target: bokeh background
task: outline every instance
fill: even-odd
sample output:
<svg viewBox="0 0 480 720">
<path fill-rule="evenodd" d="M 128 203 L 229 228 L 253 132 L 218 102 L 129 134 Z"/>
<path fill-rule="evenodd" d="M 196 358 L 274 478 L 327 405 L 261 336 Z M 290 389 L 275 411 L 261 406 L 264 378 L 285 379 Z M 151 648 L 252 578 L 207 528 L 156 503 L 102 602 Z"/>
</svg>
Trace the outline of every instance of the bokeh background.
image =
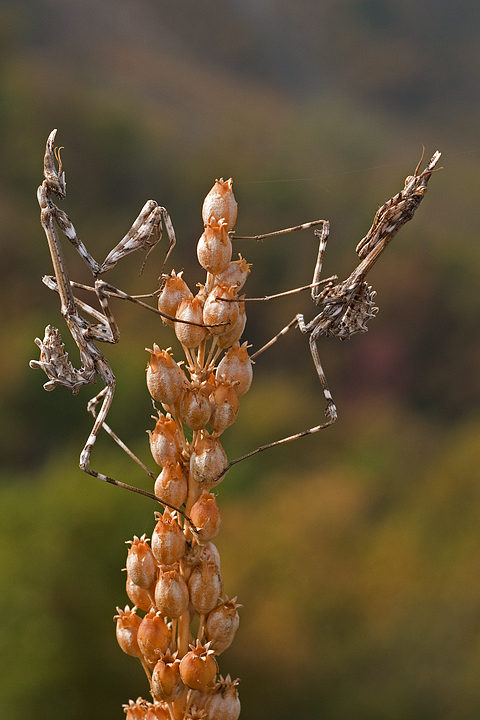
<svg viewBox="0 0 480 720">
<path fill-rule="evenodd" d="M 77 468 L 78 456 L 92 424 L 84 409 L 92 387 L 74 397 L 62 389 L 45 394 L 42 374 L 27 367 L 38 351 L 33 341 L 49 322 L 63 329 L 57 299 L 40 281 L 51 268 L 35 197 L 47 134 L 56 126 L 68 182 L 68 198 L 62 205 L 95 258 L 102 260 L 130 226 L 146 199 L 153 197 L 169 210 L 179 239 L 170 264 L 193 285 L 202 280 L 195 258 L 203 198 L 216 177 L 233 177 L 239 208 L 237 232 L 250 235 L 325 217 L 332 223 L 324 274 L 348 275 L 357 260 L 353 248 L 368 230 L 377 207 L 403 187 L 425 147 L 427 158 L 441 149 L 443 170 L 432 177 L 425 201 L 370 274 L 381 310 L 368 332 L 345 343 L 322 338 L 319 349 L 340 414 L 336 426 L 236 465 L 218 491 L 224 522 L 219 538 L 226 592 L 245 604 L 235 644 L 220 658 L 221 671 L 241 678 L 242 717 L 257 720 L 322 717 L 326 720 L 466 720 L 480 717 L 480 383 L 479 379 L 480 5 L 474 0 L 146 0 L 3 0 L 0 9 L 0 218 L 2 314 L 1 332 L 0 715 L 11 720 L 122 718 L 121 704 L 148 692 L 140 665 L 117 648 L 111 616 L 128 601 L 124 591 L 125 541 L 154 527 L 151 503 L 85 476 Z M 321 422 L 324 403 L 304 336 L 293 330 L 256 363 L 254 388 L 242 400 L 239 420 L 224 436 L 229 458 Z M 118 303 L 115 310 L 123 334 L 120 345 L 104 349 L 119 381 L 110 424 L 151 466 L 145 430 L 153 426 L 151 405 L 144 384 L 145 346 L 175 346 L 171 332 L 152 315 Z M 312 232 L 235 246 L 255 266 L 245 291 L 260 296 L 310 283 L 317 251 Z M 315 312 L 307 292 L 251 307 L 245 337 L 257 348 L 301 310 L 310 319 Z M 133 294 L 155 290 L 163 256 L 157 248 L 139 278 L 142 257 L 131 255 L 106 278 Z M 92 467 L 145 488 L 151 484 L 106 436 L 98 440 Z M 87 283 L 92 279 L 73 248 L 65 248 L 73 278 Z"/>
</svg>

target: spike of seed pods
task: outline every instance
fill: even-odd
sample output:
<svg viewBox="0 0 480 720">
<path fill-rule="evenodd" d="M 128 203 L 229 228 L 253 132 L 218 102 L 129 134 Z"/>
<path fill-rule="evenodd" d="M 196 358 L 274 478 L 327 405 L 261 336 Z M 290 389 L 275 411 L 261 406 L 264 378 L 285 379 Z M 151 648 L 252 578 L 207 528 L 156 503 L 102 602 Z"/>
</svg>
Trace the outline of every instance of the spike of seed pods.
<svg viewBox="0 0 480 720">
<path fill-rule="evenodd" d="M 252 380 L 252 362 L 248 356 L 247 343 L 239 344 L 246 322 L 245 304 L 237 295 L 248 277 L 250 266 L 239 254 L 239 260 L 232 260 L 232 231 L 237 217 L 237 206 L 232 189 L 232 181 L 217 180 L 205 199 L 202 211 L 204 231 L 197 245 L 197 258 L 207 273 L 205 282 L 194 296 L 180 273 L 163 276 L 158 298 L 158 309 L 178 322 L 163 317 L 163 322 L 172 327 L 185 352 L 184 366 L 175 362 L 170 348 L 162 350 L 154 343 L 146 370 L 147 387 L 153 401 L 164 406 L 149 437 L 153 458 L 162 469 L 155 482 L 155 493 L 159 501 L 175 508 L 185 507 L 185 516 L 167 507 L 162 513 L 155 513 L 156 523 L 150 543 L 145 535 L 132 539 L 127 558 L 127 594 L 135 607 L 117 611 L 117 639 L 124 652 L 139 658 L 149 677 L 153 703 L 140 699 L 123 706 L 128 720 L 194 720 L 237 720 L 240 706 L 236 689 L 237 681 L 217 679 L 218 666 L 215 657 L 231 644 L 239 622 L 237 600 L 222 600 L 223 583 L 220 568 L 220 555 L 212 540 L 218 534 L 221 523 L 220 510 L 211 489 L 221 480 L 228 462 L 219 437 L 235 420 L 239 407 L 239 398 L 247 391 Z M 195 616 L 201 618 L 196 645 L 191 645 L 190 624 Z M 137 608 L 142 611 L 143 618 L 137 615 Z"/>
</svg>

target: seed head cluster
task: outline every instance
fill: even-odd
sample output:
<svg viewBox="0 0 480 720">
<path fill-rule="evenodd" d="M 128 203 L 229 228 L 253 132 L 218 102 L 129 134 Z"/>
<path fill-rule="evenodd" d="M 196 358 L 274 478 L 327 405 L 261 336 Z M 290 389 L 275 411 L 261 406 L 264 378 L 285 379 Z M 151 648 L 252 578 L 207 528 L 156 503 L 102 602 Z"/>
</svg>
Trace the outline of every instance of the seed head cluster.
<svg viewBox="0 0 480 720">
<path fill-rule="evenodd" d="M 173 359 L 171 348 L 161 349 L 155 344 L 151 350 L 146 375 L 147 386 L 158 412 L 153 430 L 149 431 L 150 447 L 154 459 L 161 469 L 155 483 L 154 491 L 160 502 L 182 510 L 167 509 L 155 513 L 156 524 L 149 539 L 144 535 L 131 540 L 126 563 L 128 596 L 134 608 L 116 609 L 117 639 L 122 651 L 141 660 L 150 684 L 151 702 L 140 698 L 123 706 L 128 720 L 178 720 L 200 718 L 207 720 L 237 720 L 241 711 L 236 681 L 220 676 L 216 658 L 232 643 L 239 624 L 238 603 L 224 594 L 219 552 L 213 542 L 220 529 L 221 515 L 213 490 L 224 478 L 228 462 L 221 440 L 222 433 L 236 420 L 240 400 L 252 383 L 252 362 L 249 357 L 247 343 L 239 344 L 246 322 L 245 305 L 238 296 L 250 271 L 250 266 L 241 256 L 233 261 L 231 235 L 237 216 L 237 206 L 232 189 L 232 180 L 217 180 L 205 199 L 202 211 L 204 231 L 197 244 L 197 257 L 206 274 L 205 284 L 194 295 L 180 273 L 173 271 L 165 278 L 158 299 L 158 310 L 176 320 L 164 320 L 174 331 L 185 356 L 181 363 Z"/>
</svg>

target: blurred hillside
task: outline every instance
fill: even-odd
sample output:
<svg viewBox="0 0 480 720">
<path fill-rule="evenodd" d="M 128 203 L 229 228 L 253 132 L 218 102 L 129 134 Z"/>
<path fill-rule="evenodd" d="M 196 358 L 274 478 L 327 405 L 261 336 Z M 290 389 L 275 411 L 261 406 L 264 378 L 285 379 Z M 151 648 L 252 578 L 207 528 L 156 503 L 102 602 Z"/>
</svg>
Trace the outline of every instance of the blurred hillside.
<svg viewBox="0 0 480 720">
<path fill-rule="evenodd" d="M 117 649 L 109 617 L 125 599 L 121 572 L 124 540 L 151 530 L 152 507 L 81 475 L 76 462 L 91 425 L 84 408 L 93 388 L 74 398 L 67 392 L 44 393 L 42 375 L 27 368 L 46 323 L 62 327 L 57 298 L 41 284 L 41 275 L 52 272 L 36 201 L 46 137 L 56 126 L 67 178 L 68 196 L 63 205 L 92 254 L 101 261 L 129 228 L 147 198 L 153 197 L 170 211 L 179 241 L 170 262 L 194 286 L 200 279 L 194 248 L 202 229 L 200 208 L 215 177 L 232 177 L 239 208 L 237 232 L 251 235 L 324 217 L 332 223 L 323 272 L 346 275 L 356 263 L 355 244 L 364 236 L 379 205 L 402 188 L 426 146 L 426 157 L 441 149 L 443 170 L 432 177 L 426 199 L 415 217 L 398 235 L 371 275 L 381 311 L 367 333 L 345 344 L 321 338 L 319 350 L 340 415 L 334 428 L 237 465 L 219 489 L 224 522 L 220 539 L 227 593 L 245 604 L 238 640 L 221 660 L 221 671 L 241 676 L 242 717 L 257 718 L 473 719 L 479 716 L 480 613 L 478 444 L 480 383 L 478 200 L 480 190 L 479 95 L 480 6 L 470 0 L 413 3 L 409 0 L 233 0 L 229 1 L 94 0 L 5 0 L 0 9 L 0 241 L 3 308 L 1 330 L 2 577 L 5 589 L 0 630 L 6 663 L 0 684 L 0 705 L 11 720 L 121 717 L 120 704 L 145 692 L 140 670 Z M 305 338 L 293 330 L 255 364 L 255 383 L 224 443 L 230 458 L 320 422 L 324 404 Z M 169 328 L 119 303 L 114 309 L 123 335 L 120 344 L 105 350 L 119 382 L 110 424 L 152 467 L 144 431 L 151 426 L 151 405 L 144 386 L 145 346 L 173 344 Z M 311 232 L 255 243 L 240 240 L 234 249 L 255 264 L 245 292 L 256 297 L 310 283 L 317 251 Z M 307 292 L 264 304 L 251 304 L 245 338 L 258 348 L 299 312 L 315 315 Z M 106 278 L 132 294 L 156 289 L 163 249 L 156 249 L 139 278 L 142 257 L 130 256 Z M 92 467 L 146 488 L 150 484 L 104 437 L 94 451 Z M 87 269 L 72 248 L 65 248 L 73 278 L 91 283 Z"/>
</svg>

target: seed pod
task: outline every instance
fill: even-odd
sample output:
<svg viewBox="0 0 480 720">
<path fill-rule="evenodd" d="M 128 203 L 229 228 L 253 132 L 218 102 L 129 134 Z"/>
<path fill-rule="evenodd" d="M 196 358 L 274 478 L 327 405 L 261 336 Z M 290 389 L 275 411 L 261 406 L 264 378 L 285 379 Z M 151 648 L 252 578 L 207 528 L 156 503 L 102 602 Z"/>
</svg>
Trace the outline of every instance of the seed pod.
<svg viewBox="0 0 480 720">
<path fill-rule="evenodd" d="M 186 500 L 188 492 L 188 486 L 187 477 L 182 465 L 178 462 L 170 462 L 165 464 L 155 483 L 154 490 L 155 495 L 162 501 L 179 508 Z"/>
<path fill-rule="evenodd" d="M 214 495 L 204 490 L 199 498 L 192 507 L 190 513 L 190 517 L 197 530 L 196 538 L 199 544 L 206 545 L 217 535 L 220 529 L 221 521 L 221 516 L 219 508 Z"/>
<path fill-rule="evenodd" d="M 153 603 L 152 597 L 153 597 L 154 586 L 149 589 L 150 593 L 132 582 L 130 578 L 127 575 L 126 588 L 127 594 L 130 600 L 134 605 L 142 610 L 147 611 L 152 607 Z"/>
<path fill-rule="evenodd" d="M 117 609 L 118 615 L 115 615 L 113 619 L 117 621 L 116 630 L 116 635 L 118 643 L 125 653 L 134 657 L 141 658 L 142 654 L 137 641 L 137 635 L 139 626 L 141 622 L 141 618 L 137 616 L 135 606 L 131 611 L 128 604 L 123 612 L 118 606 Z"/>
<path fill-rule="evenodd" d="M 217 335 L 217 344 L 220 349 L 224 349 L 228 348 L 239 341 L 242 335 L 246 325 L 245 302 L 239 302 L 238 307 L 239 313 L 236 322 L 232 325 L 225 328 L 223 332 Z"/>
<path fill-rule="evenodd" d="M 235 389 L 237 396 L 240 397 L 247 392 L 250 387 L 253 377 L 252 362 L 248 355 L 247 342 L 240 346 L 236 342 L 228 351 L 222 359 L 217 367 L 216 376 L 217 381 L 231 384 Z"/>
<path fill-rule="evenodd" d="M 227 231 L 227 224 L 224 219 L 216 220 L 212 216 L 205 225 L 204 231 L 197 244 L 197 257 L 201 266 L 206 270 L 214 275 L 216 275 L 226 270 L 230 264 L 232 253 L 232 243 Z"/>
<path fill-rule="evenodd" d="M 180 304 L 184 299 L 192 298 L 193 295 L 182 277 L 182 271 L 177 276 L 174 270 L 171 275 L 166 278 L 158 298 L 158 307 L 159 311 L 168 315 L 173 318 L 177 317 L 177 311 Z M 174 324 L 170 319 L 162 318 L 163 322 L 171 326 Z"/>
<path fill-rule="evenodd" d="M 246 262 L 246 261 L 239 253 L 239 260 L 231 261 L 226 269 L 222 273 L 218 274 L 216 279 L 218 283 L 225 284 L 230 287 L 233 286 L 237 292 L 243 287 L 250 272 L 251 264 Z"/>
<path fill-rule="evenodd" d="M 145 535 L 140 539 L 135 535 L 133 541 L 128 541 L 131 545 L 128 554 L 126 564 L 127 573 L 133 583 L 143 589 L 147 590 L 155 583 L 157 570 L 157 565 Z"/>
<path fill-rule="evenodd" d="M 160 414 L 153 432 L 148 431 L 152 455 L 156 463 L 162 467 L 167 464 L 176 463 L 181 460 L 182 441 L 182 437 L 175 422 L 169 413 L 165 416 Z"/>
<path fill-rule="evenodd" d="M 190 460 L 190 470 L 191 476 L 199 485 L 205 489 L 209 489 L 220 482 L 224 477 L 219 477 L 225 469 L 227 465 L 227 456 L 219 440 L 209 434 L 206 430 L 201 430 L 197 439 Z"/>
<path fill-rule="evenodd" d="M 190 594 L 190 601 L 194 608 L 199 615 L 205 615 L 211 612 L 217 606 L 223 587 L 223 582 L 219 571 L 215 563 L 211 561 L 209 562 L 202 562 L 193 569 L 188 582 L 188 586 Z"/>
<path fill-rule="evenodd" d="M 217 284 L 211 291 L 206 298 L 203 310 L 203 322 L 209 326 L 218 326 L 209 328 L 211 333 L 214 335 L 222 334 L 226 329 L 230 329 L 237 323 L 239 312 L 238 302 L 224 302 L 223 299 L 229 300 L 233 300 L 235 296 L 234 288 Z"/>
<path fill-rule="evenodd" d="M 231 645 L 239 625 L 239 619 L 238 608 L 242 606 L 236 603 L 236 598 L 228 601 L 228 597 L 224 602 L 219 605 L 210 612 L 207 618 L 205 628 L 206 635 L 217 655 L 221 653 Z"/>
<path fill-rule="evenodd" d="M 215 687 L 215 692 L 211 694 L 207 705 L 208 711 L 208 720 L 238 720 L 240 715 L 241 707 L 237 689 L 238 679 L 232 682 L 228 674 L 225 680 L 220 676 L 220 680 Z"/>
<path fill-rule="evenodd" d="M 176 653 L 173 655 L 169 654 L 165 654 L 156 664 L 152 674 L 151 687 L 154 697 L 158 700 L 164 700 L 170 703 L 177 699 L 184 692 L 184 684 L 180 675 L 180 660 L 176 659 Z"/>
<path fill-rule="evenodd" d="M 211 390 L 210 386 L 203 385 L 199 387 L 187 387 L 180 400 L 178 406 L 180 418 L 185 425 L 193 430 L 201 430 L 209 421 L 212 409 L 209 397 Z"/>
<path fill-rule="evenodd" d="M 208 332 L 207 328 L 196 325 L 191 325 L 180 322 L 176 322 L 174 325 L 176 335 L 181 344 L 190 349 L 198 346 L 202 340 L 206 337 Z M 177 318 L 191 322 L 199 323 L 203 323 L 203 305 L 200 297 L 194 297 L 192 298 L 183 300 L 177 310 Z"/>
<path fill-rule="evenodd" d="M 138 629 L 137 640 L 140 649 L 148 663 L 156 663 L 166 651 L 170 645 L 172 640 L 172 636 L 161 614 L 152 609 L 143 618 Z"/>
<path fill-rule="evenodd" d="M 122 706 L 126 715 L 125 720 L 147 720 L 147 705 L 146 701 L 139 697 L 135 703 L 131 699 L 128 705 L 125 704 Z"/>
<path fill-rule="evenodd" d="M 221 563 L 220 554 L 217 548 L 213 543 L 214 542 L 209 542 L 208 544 L 202 547 L 200 555 L 200 560 L 204 562 L 214 562 L 219 570 L 221 569 Z"/>
<path fill-rule="evenodd" d="M 218 666 L 212 651 L 208 645 L 203 646 L 198 639 L 196 646 L 190 646 L 191 650 L 183 657 L 180 663 L 180 673 L 183 681 L 188 687 L 199 690 L 204 690 L 212 686 L 213 682 L 218 671 Z"/>
<path fill-rule="evenodd" d="M 177 568 L 169 570 L 161 569 L 155 589 L 155 605 L 162 615 L 174 619 L 178 618 L 188 609 L 189 603 L 189 592 L 186 584 Z"/>
<path fill-rule="evenodd" d="M 202 548 L 197 541 L 192 543 L 187 543 L 187 548 L 185 553 L 180 563 L 182 575 L 187 583 L 194 565 L 195 567 L 201 560 L 201 554 Z"/>
<path fill-rule="evenodd" d="M 186 545 L 185 535 L 176 521 L 165 511 L 163 515 L 157 511 L 155 515 L 157 523 L 152 534 L 151 546 L 152 552 L 155 558 L 160 565 L 172 565 L 178 562 L 184 556 Z"/>
<path fill-rule="evenodd" d="M 152 351 L 147 348 L 147 352 L 151 352 L 151 357 L 147 366 L 146 377 L 147 386 L 150 394 L 154 400 L 170 406 L 174 404 L 180 395 L 187 380 L 184 373 L 180 367 L 173 359 L 169 352 L 170 348 L 161 351 L 155 343 Z"/>
<path fill-rule="evenodd" d="M 211 397 L 213 408 L 210 423 L 214 435 L 218 436 L 234 422 L 238 412 L 239 406 L 239 401 L 235 389 L 232 385 L 225 383 L 219 383 L 215 389 Z"/>
<path fill-rule="evenodd" d="M 237 204 L 235 200 L 232 188 L 233 182 L 231 178 L 225 182 L 222 177 L 220 180 L 216 180 L 214 185 L 205 198 L 202 209 L 202 217 L 205 226 L 212 216 L 217 220 L 225 219 L 228 231 L 232 230 L 235 224 L 237 213 Z"/>
<path fill-rule="evenodd" d="M 171 720 L 171 716 L 168 708 L 158 703 L 150 704 L 149 702 L 147 710 L 147 713 L 144 720 Z"/>
</svg>

